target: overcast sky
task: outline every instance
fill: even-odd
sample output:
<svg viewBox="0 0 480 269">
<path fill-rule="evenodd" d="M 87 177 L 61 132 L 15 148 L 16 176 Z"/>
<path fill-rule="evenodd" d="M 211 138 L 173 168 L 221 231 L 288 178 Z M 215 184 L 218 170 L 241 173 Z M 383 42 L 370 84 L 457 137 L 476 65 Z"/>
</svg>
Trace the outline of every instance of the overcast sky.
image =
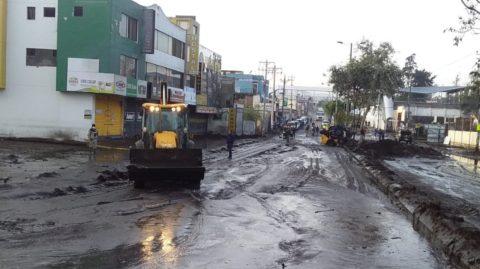
<svg viewBox="0 0 480 269">
<path fill-rule="evenodd" d="M 295 76 L 294 86 L 327 86 L 328 77 L 322 75 L 332 65 L 347 62 L 349 55 L 349 46 L 338 44 L 337 41 L 358 43 L 363 37 L 378 43 L 385 41 L 391 42 L 397 52 L 396 59 L 400 67 L 404 66 L 405 57 L 416 52 L 418 67 L 434 73 L 437 77 L 435 81 L 440 86 L 452 85 L 456 75 L 461 73 L 461 83 L 465 84 L 476 58 L 476 51 L 479 50 L 480 37 L 468 35 L 458 47 L 453 46 L 453 33 L 442 33 L 445 28 L 458 25 L 458 16 L 466 14 L 460 0 L 292 0 L 250 0 L 236 1 L 214 0 L 134 0 L 143 5 L 159 4 L 167 16 L 184 15 L 195 15 L 197 20 L 201 25 L 200 43 L 221 55 L 223 60 L 222 69 L 258 73 L 259 61 L 274 61 L 278 67 L 283 67 L 283 74 Z"/>
</svg>

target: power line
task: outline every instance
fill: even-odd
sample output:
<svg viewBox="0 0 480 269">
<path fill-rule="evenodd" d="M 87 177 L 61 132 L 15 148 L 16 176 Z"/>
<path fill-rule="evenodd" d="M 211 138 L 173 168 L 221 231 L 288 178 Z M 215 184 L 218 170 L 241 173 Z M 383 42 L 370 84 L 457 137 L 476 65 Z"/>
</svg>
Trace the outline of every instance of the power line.
<svg viewBox="0 0 480 269">
<path fill-rule="evenodd" d="M 437 71 L 451 65 L 468 57 L 472 55 L 477 53 L 477 51 L 474 51 L 474 52 L 467 55 L 463 57 L 448 64 L 436 69 L 431 72 L 433 72 Z"/>
</svg>

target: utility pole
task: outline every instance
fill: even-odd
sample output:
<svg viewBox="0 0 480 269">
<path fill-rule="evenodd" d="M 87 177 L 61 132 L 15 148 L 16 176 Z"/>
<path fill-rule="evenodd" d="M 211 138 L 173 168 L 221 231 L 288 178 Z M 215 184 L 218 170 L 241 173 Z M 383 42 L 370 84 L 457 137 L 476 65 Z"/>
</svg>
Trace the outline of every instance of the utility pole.
<svg viewBox="0 0 480 269">
<path fill-rule="evenodd" d="M 291 94 L 290 111 L 290 118 L 292 121 L 293 117 L 293 89 L 291 89 Z M 290 87 L 291 86 L 293 86 L 293 82 L 295 78 L 293 75 L 290 75 L 289 80 L 291 83 Z M 298 102 L 298 97 L 297 100 Z"/>
<path fill-rule="evenodd" d="M 265 71 L 264 83 L 264 87 L 266 90 L 267 96 L 268 94 L 268 90 L 266 87 L 267 84 L 266 84 L 268 72 L 268 65 L 271 64 L 275 64 L 272 62 L 268 62 L 268 60 L 264 61 L 266 62 L 260 62 L 260 64 L 265 64 L 265 70 L 261 69 L 261 71 Z M 265 116 L 266 106 L 265 97 L 264 95 L 263 102 L 263 106 L 262 123 L 262 136 L 264 136 L 265 128 Z"/>
<path fill-rule="evenodd" d="M 282 102 L 282 118 L 286 118 L 284 116 L 284 108 L 285 92 L 286 76 L 285 74 L 284 76 L 283 83 Z"/>
<path fill-rule="evenodd" d="M 286 75 L 284 75 L 284 79 L 282 80 L 283 84 L 282 102 L 282 118 L 285 118 L 284 113 L 284 102 L 285 98 L 286 84 L 289 80 L 287 80 Z"/>
<path fill-rule="evenodd" d="M 276 92 L 277 90 L 275 89 L 276 77 L 277 71 L 280 71 L 280 74 L 282 74 L 282 68 L 277 68 L 275 64 L 274 67 L 270 69 L 270 72 L 273 73 L 274 78 L 273 79 L 273 96 L 271 112 L 271 126 L 273 126 L 275 121 L 274 122 L 275 115 L 276 99 Z M 282 106 L 283 108 L 283 104 L 282 102 Z"/>
</svg>

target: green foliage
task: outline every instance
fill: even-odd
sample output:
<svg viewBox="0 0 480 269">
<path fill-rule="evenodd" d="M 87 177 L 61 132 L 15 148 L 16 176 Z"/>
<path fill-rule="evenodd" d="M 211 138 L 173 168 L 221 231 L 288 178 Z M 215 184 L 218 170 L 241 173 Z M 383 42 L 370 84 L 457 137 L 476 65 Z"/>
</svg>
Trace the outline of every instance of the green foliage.
<svg viewBox="0 0 480 269">
<path fill-rule="evenodd" d="M 329 116 L 333 116 L 335 113 L 336 101 L 328 101 L 330 102 L 325 102 L 323 105 L 323 109 L 325 113 Z M 344 102 L 343 102 L 339 100 L 338 103 L 337 111 L 344 110 L 344 106 L 345 106 Z"/>
<path fill-rule="evenodd" d="M 476 0 L 459 0 L 463 5 L 466 12 L 467 17 L 460 16 L 458 17 L 459 21 L 459 24 L 458 28 L 451 27 L 444 30 L 444 32 L 451 32 L 457 34 L 454 38 L 454 45 L 457 46 L 463 39 L 466 34 L 471 33 L 475 35 L 480 34 L 480 29 L 476 25 L 476 24 L 480 18 L 480 1 Z"/>
<path fill-rule="evenodd" d="M 416 69 L 413 75 L 413 80 L 412 87 L 424 87 L 433 86 L 434 84 L 434 79 L 437 77 L 435 76 L 432 77 L 432 73 L 425 70 L 426 69 L 420 70 Z"/>
<path fill-rule="evenodd" d="M 465 115 L 469 115 L 474 114 L 479 120 L 480 116 L 479 114 L 480 104 L 480 58 L 476 64 L 476 69 L 470 73 L 470 77 L 471 81 L 465 90 L 459 95 L 460 103 L 459 107 Z"/>
<path fill-rule="evenodd" d="M 342 110 L 337 111 L 337 113 L 334 113 L 335 123 L 337 125 L 347 125 L 352 122 L 353 117 L 352 116 L 350 113 L 348 113 L 342 109 Z"/>
<path fill-rule="evenodd" d="M 261 120 L 262 117 L 260 111 L 260 106 L 258 105 L 254 106 L 256 107 L 250 106 L 248 106 L 244 108 L 244 120 L 251 121 L 256 121 Z"/>
<path fill-rule="evenodd" d="M 378 95 L 382 94 L 390 97 L 397 93 L 399 88 L 403 86 L 402 79 L 403 75 L 402 71 L 398 65 L 393 59 L 395 51 L 391 44 L 387 42 L 382 42 L 377 48 L 370 40 L 362 40 L 357 46 L 358 50 L 363 54 L 357 59 L 353 59 L 348 64 L 339 66 L 333 66 L 330 70 L 331 74 L 329 83 L 333 85 L 333 90 L 341 97 L 345 100 L 353 103 L 355 108 L 367 108 L 376 104 L 378 99 Z"/>
</svg>

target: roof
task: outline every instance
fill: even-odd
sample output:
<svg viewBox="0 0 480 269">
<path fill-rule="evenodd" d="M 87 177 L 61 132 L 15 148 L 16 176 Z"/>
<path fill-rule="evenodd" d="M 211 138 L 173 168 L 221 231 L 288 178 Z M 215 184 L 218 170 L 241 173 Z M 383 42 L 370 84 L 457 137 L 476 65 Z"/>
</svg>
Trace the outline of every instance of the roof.
<svg viewBox="0 0 480 269">
<path fill-rule="evenodd" d="M 412 87 L 411 90 L 412 93 L 427 94 L 431 94 L 441 92 L 445 92 L 450 93 L 457 92 L 461 90 L 465 89 L 465 86 L 431 86 L 429 87 Z M 400 92 L 410 92 L 410 88 L 402 88 L 401 87 Z"/>
</svg>

